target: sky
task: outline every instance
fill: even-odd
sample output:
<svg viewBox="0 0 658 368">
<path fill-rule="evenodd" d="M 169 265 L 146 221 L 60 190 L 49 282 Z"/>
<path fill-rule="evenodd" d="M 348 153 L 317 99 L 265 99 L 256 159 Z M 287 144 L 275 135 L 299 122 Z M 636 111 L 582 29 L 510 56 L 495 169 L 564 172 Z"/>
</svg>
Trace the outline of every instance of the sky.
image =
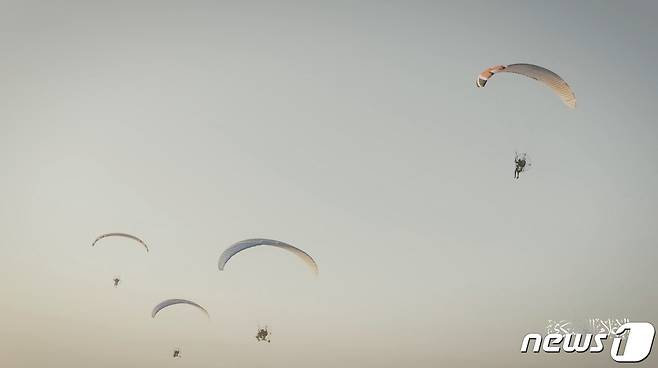
<svg viewBox="0 0 658 368">
<path fill-rule="evenodd" d="M 369 367 L 616 367 L 609 354 L 520 354 L 524 334 L 544 331 L 548 320 L 584 321 L 595 318 L 658 322 L 657 248 L 658 188 L 658 90 L 655 85 L 657 3 L 649 1 L 457 1 L 280 1 L 276 2 L 126 1 L 0 1 L 0 260 L 0 359 L 5 367 Z M 540 83 L 515 75 L 496 75 L 484 89 L 475 88 L 476 75 L 491 64 L 532 63 L 554 70 L 572 85 L 579 105 L 572 111 Z M 316 259 L 321 273 L 316 279 L 300 260 L 278 249 L 261 247 L 238 254 L 222 272 L 216 268 L 221 251 L 238 240 L 260 237 L 282 240 L 302 248 Z M 192 308 L 174 307 L 151 319 L 151 308 L 166 298 L 187 298 L 206 307 L 210 320 Z M 92 249 L 91 244 L 98 234 L 119 231 L 138 235 L 150 245 L 149 253 L 125 239 L 107 239 Z M 527 152 L 534 166 L 517 180 L 512 179 L 514 151 Z M 272 329 L 272 344 L 257 343 L 254 336 L 259 325 Z M 180 361 L 169 357 L 176 346 L 184 351 Z M 656 366 L 655 353 L 637 367 Z M 118 289 L 111 286 L 115 274 L 123 279 Z"/>
</svg>

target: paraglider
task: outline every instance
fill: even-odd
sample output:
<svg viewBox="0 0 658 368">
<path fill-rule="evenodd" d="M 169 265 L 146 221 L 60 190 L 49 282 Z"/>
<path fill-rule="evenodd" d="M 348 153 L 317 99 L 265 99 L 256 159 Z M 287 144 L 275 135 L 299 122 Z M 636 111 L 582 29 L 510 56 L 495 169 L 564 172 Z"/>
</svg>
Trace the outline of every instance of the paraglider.
<svg viewBox="0 0 658 368">
<path fill-rule="evenodd" d="M 169 307 L 180 304 L 188 305 L 201 312 L 208 318 L 210 318 L 210 316 L 206 309 L 200 305 L 192 301 L 184 299 L 167 299 L 156 305 L 153 309 L 151 314 L 152 318 L 156 317 L 160 311 Z M 173 358 L 180 358 L 182 349 L 178 347 L 173 350 Z"/>
<path fill-rule="evenodd" d="M 256 337 L 257 341 L 261 342 L 265 342 L 265 341 L 269 343 L 271 342 L 270 338 L 271 334 L 269 331 L 267 326 L 264 327 L 266 328 L 260 328 L 259 326 Z"/>
<path fill-rule="evenodd" d="M 571 108 L 575 108 L 576 104 L 576 98 L 574 93 L 568 84 L 557 74 L 545 68 L 531 64 L 511 64 L 509 65 L 496 65 L 488 68 L 478 75 L 476 82 L 476 87 L 484 87 L 490 78 L 497 73 L 501 73 L 505 72 L 523 75 L 541 82 L 550 88 L 560 97 L 564 104 Z"/>
<path fill-rule="evenodd" d="M 526 153 L 522 153 L 522 154 L 515 153 L 515 158 L 514 160 L 515 164 L 514 179 L 518 179 L 520 175 L 520 173 L 526 171 L 531 165 L 528 158 Z"/>
<path fill-rule="evenodd" d="M 112 237 L 121 237 L 130 239 L 135 241 L 147 251 L 148 254 L 149 249 L 145 242 L 136 236 L 130 234 L 124 233 L 120 233 L 116 232 L 114 233 L 109 233 L 103 234 L 99 236 L 95 239 L 91 245 L 93 247 L 101 240 L 105 238 Z M 121 281 L 120 277 L 116 276 L 113 279 L 114 287 L 117 288 Z"/>
<path fill-rule="evenodd" d="M 146 249 L 148 253 L 149 249 L 147 245 L 144 241 L 137 237 L 133 235 L 125 233 L 106 233 L 108 234 L 103 234 L 97 237 L 92 244 L 92 247 L 96 245 L 96 243 L 105 238 L 110 237 L 123 237 L 131 239 L 136 241 L 137 242 Z"/>
<path fill-rule="evenodd" d="M 194 307 L 205 314 L 209 319 L 210 316 L 206 309 L 200 305 L 194 302 L 188 300 L 182 299 L 167 299 L 158 304 L 153 308 L 152 313 L 152 318 L 155 318 L 158 313 L 162 310 L 171 306 L 179 304 L 185 304 Z"/>
<path fill-rule="evenodd" d="M 298 257 L 317 275 L 319 271 L 318 267 L 314 259 L 310 255 L 298 248 L 286 243 L 280 241 L 269 239 L 262 239 L 248 239 L 236 243 L 227 248 L 220 256 L 218 264 L 219 270 L 223 270 L 227 262 L 236 254 L 246 249 L 263 245 L 271 246 L 286 250 L 294 254 Z"/>
</svg>

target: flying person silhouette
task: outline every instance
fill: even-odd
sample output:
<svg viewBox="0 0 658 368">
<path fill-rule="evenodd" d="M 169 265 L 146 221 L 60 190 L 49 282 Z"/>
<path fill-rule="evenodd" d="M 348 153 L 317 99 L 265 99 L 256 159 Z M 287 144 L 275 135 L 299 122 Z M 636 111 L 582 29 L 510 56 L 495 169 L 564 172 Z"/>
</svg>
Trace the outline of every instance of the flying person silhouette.
<svg viewBox="0 0 658 368">
<path fill-rule="evenodd" d="M 517 179 L 520 177 L 520 173 L 522 172 L 526 169 L 527 161 L 527 154 L 523 152 L 520 156 L 517 152 L 515 155 L 515 163 L 514 178 Z"/>
<path fill-rule="evenodd" d="M 271 342 L 271 341 L 269 337 L 272 334 L 268 331 L 267 327 L 263 328 L 259 328 L 259 329 L 256 336 L 257 341 L 267 341 L 268 343 Z"/>
</svg>

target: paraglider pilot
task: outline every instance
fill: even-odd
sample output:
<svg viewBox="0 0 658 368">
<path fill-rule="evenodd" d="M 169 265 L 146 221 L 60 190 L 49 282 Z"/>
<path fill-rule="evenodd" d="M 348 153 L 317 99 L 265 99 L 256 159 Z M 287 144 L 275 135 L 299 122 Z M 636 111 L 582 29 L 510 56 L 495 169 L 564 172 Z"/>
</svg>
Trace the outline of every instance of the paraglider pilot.
<svg viewBox="0 0 658 368">
<path fill-rule="evenodd" d="M 175 350 L 174 348 L 173 354 L 173 358 L 180 358 L 181 356 L 181 350 L 177 348 Z"/>
<path fill-rule="evenodd" d="M 527 155 L 523 154 L 519 157 L 518 153 L 515 157 L 515 165 L 514 178 L 517 179 L 519 178 L 520 174 L 524 169 L 526 165 L 526 156 Z"/>
<path fill-rule="evenodd" d="M 115 289 L 117 286 L 118 288 L 118 286 L 120 282 L 121 281 L 119 277 L 115 277 L 113 280 Z"/>
<path fill-rule="evenodd" d="M 259 329 L 257 333 L 256 338 L 259 341 L 267 341 L 269 344 L 270 340 L 268 336 L 270 335 L 270 334 L 267 329 L 267 327 L 263 329 Z"/>
</svg>

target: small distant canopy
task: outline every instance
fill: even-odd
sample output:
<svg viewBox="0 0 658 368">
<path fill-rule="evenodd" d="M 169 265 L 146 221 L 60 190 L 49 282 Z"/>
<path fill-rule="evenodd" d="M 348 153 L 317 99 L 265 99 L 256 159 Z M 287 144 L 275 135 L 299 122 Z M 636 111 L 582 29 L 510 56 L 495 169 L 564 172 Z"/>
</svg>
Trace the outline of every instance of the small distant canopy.
<svg viewBox="0 0 658 368">
<path fill-rule="evenodd" d="M 158 304 L 153 308 L 152 313 L 152 318 L 155 318 L 158 313 L 162 310 L 174 305 L 181 304 L 189 305 L 197 309 L 205 314 L 209 319 L 210 316 L 206 309 L 200 305 L 194 302 L 184 299 L 167 299 Z"/>
<path fill-rule="evenodd" d="M 574 93 L 570 86 L 558 75 L 550 70 L 536 65 L 518 63 L 520 64 L 500 65 L 493 66 L 486 69 L 478 75 L 476 82 L 477 87 L 484 87 L 489 79 L 493 77 L 496 73 L 501 73 L 505 72 L 523 75 L 541 82 L 550 88 L 560 97 L 564 104 L 571 108 L 576 108 L 576 98 Z"/>
<path fill-rule="evenodd" d="M 221 255 L 218 262 L 219 270 L 223 270 L 229 260 L 235 255 L 243 250 L 258 246 L 271 246 L 285 250 L 295 255 L 305 263 L 311 270 L 314 274 L 319 275 L 319 270 L 317 264 L 311 256 L 302 250 L 294 246 L 277 240 L 257 238 L 258 239 L 248 239 L 235 243 L 227 248 Z"/>
<path fill-rule="evenodd" d="M 143 240 L 138 237 L 137 236 L 125 233 L 121 233 L 115 232 L 116 233 L 111 233 L 103 234 L 97 237 L 92 244 L 92 247 L 96 245 L 99 241 L 105 238 L 112 237 L 122 237 L 134 240 L 135 241 L 139 244 L 144 247 L 148 253 L 149 249 L 147 245 Z"/>
</svg>

